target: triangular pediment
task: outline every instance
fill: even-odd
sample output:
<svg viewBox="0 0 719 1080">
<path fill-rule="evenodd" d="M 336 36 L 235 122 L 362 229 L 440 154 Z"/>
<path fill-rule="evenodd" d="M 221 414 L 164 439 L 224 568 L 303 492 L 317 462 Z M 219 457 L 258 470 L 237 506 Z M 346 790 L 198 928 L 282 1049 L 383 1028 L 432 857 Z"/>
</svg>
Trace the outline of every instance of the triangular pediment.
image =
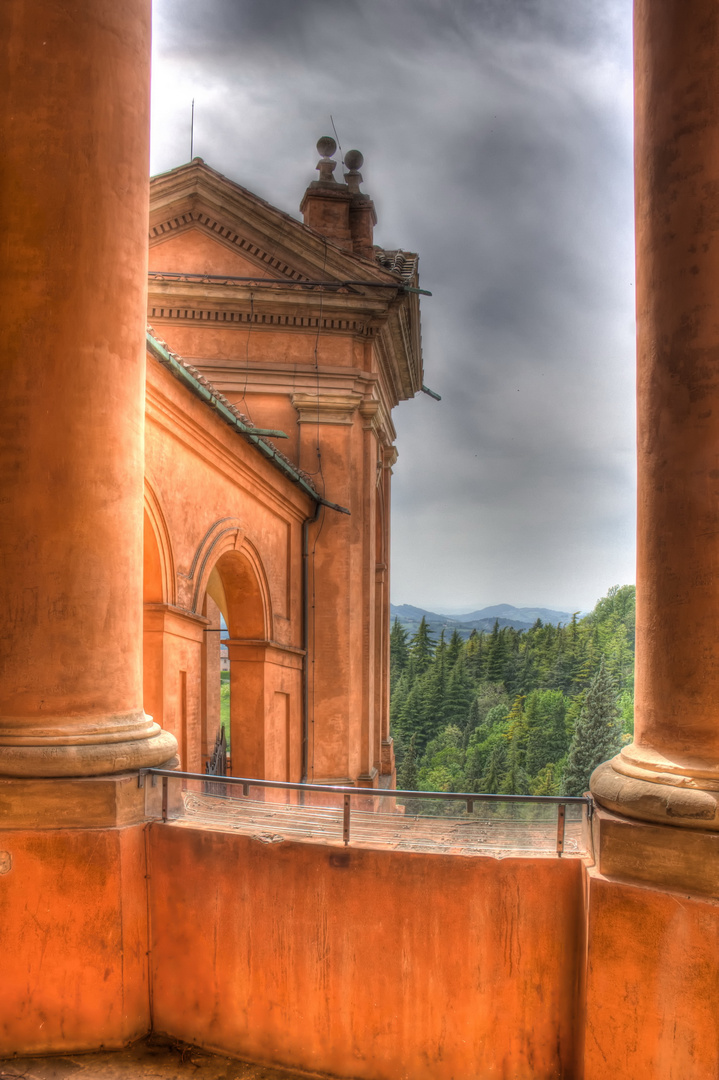
<svg viewBox="0 0 719 1080">
<path fill-rule="evenodd" d="M 198 158 L 191 163 L 152 179 L 150 189 L 150 269 L 161 272 L 230 274 L 238 277 L 255 276 L 289 281 L 346 280 L 391 281 L 395 276 L 377 263 L 348 252 L 308 227 L 212 169 Z"/>
<path fill-rule="evenodd" d="M 169 232 L 167 225 L 160 239 L 150 243 L 149 258 L 149 270 L 154 272 L 213 275 L 296 280 L 305 280 L 302 275 L 232 230 L 228 230 L 212 219 L 208 222 L 207 215 L 197 212 L 183 215 L 183 224 Z"/>
</svg>

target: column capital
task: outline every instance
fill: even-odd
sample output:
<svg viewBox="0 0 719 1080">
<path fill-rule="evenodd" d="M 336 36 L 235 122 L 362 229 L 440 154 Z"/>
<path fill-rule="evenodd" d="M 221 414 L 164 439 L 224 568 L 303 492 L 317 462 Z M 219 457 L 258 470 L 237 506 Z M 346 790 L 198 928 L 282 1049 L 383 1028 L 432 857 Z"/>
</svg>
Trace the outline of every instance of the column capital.
<svg viewBox="0 0 719 1080">
<path fill-rule="evenodd" d="M 223 639 L 222 644 L 227 646 L 231 662 L 250 663 L 264 662 L 290 668 L 301 669 L 305 653 L 304 649 L 270 640 L 258 639 Z"/>
<path fill-rule="evenodd" d="M 144 633 L 166 633 L 197 642 L 202 642 L 206 627 L 210 625 L 210 620 L 185 609 L 162 603 L 145 603 L 144 608 Z"/>
<path fill-rule="evenodd" d="M 316 395 L 310 394 L 292 394 L 291 403 L 298 413 L 298 423 L 305 423 L 339 425 L 350 426 L 353 422 L 353 415 L 361 405 L 363 399 L 358 395 L 334 394 L 324 392 Z"/>
</svg>

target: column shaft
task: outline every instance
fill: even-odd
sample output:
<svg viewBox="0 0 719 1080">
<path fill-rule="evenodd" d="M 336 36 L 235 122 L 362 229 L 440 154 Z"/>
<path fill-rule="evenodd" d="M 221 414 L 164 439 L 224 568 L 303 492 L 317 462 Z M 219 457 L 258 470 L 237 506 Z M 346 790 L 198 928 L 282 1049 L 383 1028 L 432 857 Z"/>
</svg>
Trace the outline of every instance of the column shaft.
<svg viewBox="0 0 719 1080">
<path fill-rule="evenodd" d="M 83 4 L 58 4 L 53 0 L 5 0 L 1 18 L 6 47 L 6 81 L 0 113 L 5 230 L 2 266 L 3 432 L 0 606 L 5 613 L 0 674 L 0 773 L 8 775 L 66 775 L 107 772 L 169 759 L 175 744 L 144 714 L 142 698 L 142 565 L 144 349 L 148 191 L 150 0 L 83 0 Z"/>
<path fill-rule="evenodd" d="M 611 764 L 615 773 L 667 788 L 663 793 L 637 788 L 631 797 L 617 788 L 614 801 L 595 780 L 592 787 L 604 802 L 640 816 L 687 818 L 704 827 L 716 811 L 716 800 L 698 793 L 719 790 L 719 388 L 719 17 L 714 0 L 635 0 L 637 318 L 638 481 L 636 740 Z M 697 791 L 701 814 L 691 811 L 691 798 L 671 793 L 671 787 Z"/>
</svg>

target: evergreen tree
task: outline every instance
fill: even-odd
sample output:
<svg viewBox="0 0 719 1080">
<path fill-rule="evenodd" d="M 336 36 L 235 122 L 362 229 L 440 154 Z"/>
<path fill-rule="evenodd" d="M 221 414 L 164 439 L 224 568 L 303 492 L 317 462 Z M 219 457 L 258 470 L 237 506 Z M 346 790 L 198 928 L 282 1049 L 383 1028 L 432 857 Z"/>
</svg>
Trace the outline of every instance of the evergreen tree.
<svg viewBox="0 0 719 1080">
<path fill-rule="evenodd" d="M 604 658 L 602 658 L 599 669 L 586 693 L 584 703 L 578 718 L 570 747 L 563 779 L 564 794 L 581 795 L 587 790 L 591 774 L 598 765 L 612 757 L 621 747 L 621 728 L 617 703 L 616 683 L 608 673 Z"/>
<path fill-rule="evenodd" d="M 417 631 L 411 640 L 409 648 L 409 655 L 407 669 L 412 679 L 422 674 L 431 666 L 435 650 L 435 640 L 431 634 L 426 620 L 423 615 Z"/>
<path fill-rule="evenodd" d="M 487 748 L 486 763 L 484 771 L 480 779 L 479 791 L 494 794 L 499 793 L 505 776 L 507 760 L 507 740 L 505 735 L 496 732 L 488 741 L 490 744 Z"/>
<path fill-rule="evenodd" d="M 451 671 L 446 686 L 443 703 L 443 724 L 453 724 L 464 731 L 466 727 L 469 713 L 476 696 L 465 662 L 464 656 L 461 652 Z"/>
<path fill-rule="evenodd" d="M 408 664 L 409 658 L 408 636 L 407 632 L 396 616 L 390 635 L 390 695 L 394 689 L 399 679 L 406 669 Z"/>
<path fill-rule="evenodd" d="M 507 719 L 507 738 L 509 742 L 509 747 L 507 755 L 507 767 L 499 788 L 500 793 L 507 794 L 528 794 L 529 782 L 526 765 L 527 729 L 526 717 L 524 711 L 524 700 L 523 696 L 517 696 Z"/>
<path fill-rule="evenodd" d="M 576 732 L 572 770 L 580 757 L 579 734 L 586 729 L 589 689 L 603 662 L 605 676 L 614 682 L 619 699 L 618 739 L 625 743 L 631 738 L 633 718 L 634 587 L 613 588 L 583 620 L 575 615 L 566 626 L 537 623 L 524 632 L 495 624 L 491 634 L 473 632 L 465 643 L 457 632 L 435 642 L 424 619 L 410 642 L 403 628 L 395 622 L 391 635 L 391 675 L 390 720 L 399 767 L 403 766 L 413 736 L 417 782 L 450 790 L 475 790 L 549 793 L 557 788 L 564 771 L 572 784 L 567 752 Z M 596 759 L 610 756 L 616 747 L 612 745 Z M 575 781 L 584 791 L 587 778 Z"/>
<path fill-rule="evenodd" d="M 473 679 L 480 681 L 483 676 L 484 667 L 485 647 L 484 643 L 485 639 L 484 632 L 480 635 L 475 628 L 473 629 L 465 646 L 465 654 L 468 670 Z"/>
<path fill-rule="evenodd" d="M 493 628 L 492 633 L 487 643 L 486 668 L 486 676 L 489 681 L 499 682 L 503 680 L 506 655 L 506 645 L 505 640 L 499 628 L 499 623 L 496 618 Z"/>
<path fill-rule="evenodd" d="M 565 722 L 567 707 L 567 700 L 561 690 L 534 690 L 526 697 L 525 708 L 525 718 L 527 733 L 527 746 L 526 767 L 529 777 L 535 777 L 547 763 L 556 763 L 568 751 L 568 741 Z"/>
<path fill-rule="evenodd" d="M 465 755 L 462 746 L 462 732 L 455 726 L 449 725 L 434 739 L 429 744 L 422 760 L 419 777 L 420 790 L 453 792 L 463 790 L 465 779 Z"/>
<path fill-rule="evenodd" d="M 532 781 L 530 787 L 530 794 L 541 796 L 554 796 L 560 794 L 560 785 L 561 773 L 559 767 L 553 763 L 548 763 Z"/>
<path fill-rule="evenodd" d="M 464 643 L 461 636 L 458 631 L 454 629 L 447 647 L 446 662 L 448 673 L 450 674 L 460 656 L 463 652 L 464 648 Z"/>
<path fill-rule="evenodd" d="M 407 747 L 402 764 L 397 773 L 397 788 L 400 790 L 411 790 L 413 791 L 418 789 L 418 771 L 416 741 L 416 736 L 412 736 Z"/>
</svg>

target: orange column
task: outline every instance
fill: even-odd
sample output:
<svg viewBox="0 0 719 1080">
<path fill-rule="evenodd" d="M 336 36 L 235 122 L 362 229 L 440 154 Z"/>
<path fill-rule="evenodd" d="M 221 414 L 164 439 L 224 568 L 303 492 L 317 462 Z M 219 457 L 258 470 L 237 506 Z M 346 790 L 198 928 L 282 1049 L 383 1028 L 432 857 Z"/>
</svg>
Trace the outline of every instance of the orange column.
<svg viewBox="0 0 719 1080">
<path fill-rule="evenodd" d="M 603 804 L 631 815 L 706 828 L 719 828 L 716 793 L 719 789 L 719 344 L 719 25 L 715 0 L 635 0 L 637 309 L 638 319 L 638 506 L 636 731 L 634 743 L 594 774 L 592 789 Z"/>
<path fill-rule="evenodd" d="M 0 559 L 3 568 L 0 601 L 3 617 L 0 675 L 0 775 L 49 776 L 110 773 L 171 759 L 176 745 L 142 710 L 142 571 L 144 341 L 148 196 L 150 0 L 83 0 L 83 4 L 59 4 L 54 0 L 4 0 L 0 16 L 5 40 L 6 88 L 1 110 L 4 223 L 0 332 L 3 338 Z"/>
</svg>

